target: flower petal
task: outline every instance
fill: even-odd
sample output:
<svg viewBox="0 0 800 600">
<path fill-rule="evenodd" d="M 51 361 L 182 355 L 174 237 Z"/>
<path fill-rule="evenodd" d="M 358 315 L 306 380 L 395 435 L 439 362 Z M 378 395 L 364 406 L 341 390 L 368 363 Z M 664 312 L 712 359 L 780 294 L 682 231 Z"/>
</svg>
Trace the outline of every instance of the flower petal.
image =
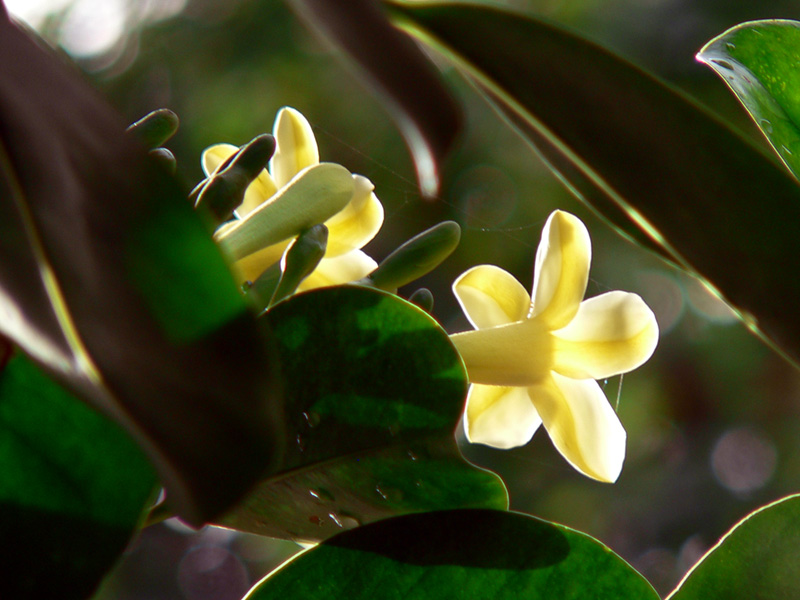
<svg viewBox="0 0 800 600">
<path fill-rule="evenodd" d="M 279 261 L 292 240 L 284 240 L 261 249 L 238 260 L 233 263 L 232 268 L 235 274 L 235 278 L 237 282 L 242 283 L 247 281 L 254 282 L 268 268 Z"/>
<path fill-rule="evenodd" d="M 219 166 L 236 153 L 239 149 L 236 145 L 221 143 L 210 146 L 203 151 L 201 157 L 201 166 L 206 178 L 215 173 Z"/>
<path fill-rule="evenodd" d="M 280 188 L 287 184 L 298 172 L 307 167 L 319 163 L 319 156 L 318 147 L 310 124 L 300 112 L 290 107 L 284 107 L 277 114 L 273 129 L 273 134 L 276 140 L 276 150 L 270 162 L 270 171 L 276 184 Z"/>
<path fill-rule="evenodd" d="M 551 329 L 559 329 L 567 325 L 576 313 L 586 290 L 591 259 L 591 241 L 586 227 L 577 217 L 562 211 L 554 211 L 548 219 L 543 230 L 541 241 L 537 249 L 532 297 L 533 305 L 530 317 L 539 319 Z"/>
<path fill-rule="evenodd" d="M 476 329 L 480 329 L 498 326 L 525 319 L 531 307 L 531 299 L 523 286 L 507 271 L 492 265 L 480 265 L 467 270 L 453 283 L 453 291 L 467 318 Z"/>
<path fill-rule="evenodd" d="M 353 175 L 354 188 L 353 197 L 344 209 L 329 219 L 325 223 L 329 233 L 326 257 L 336 257 L 356 249 L 360 249 L 374 237 L 382 226 L 384 214 L 383 206 L 373 192 L 374 186 L 370 180 L 360 175 Z"/>
<path fill-rule="evenodd" d="M 315 270 L 298 285 L 298 291 L 302 291 L 316 288 L 343 284 L 357 281 L 365 277 L 377 267 L 376 262 L 360 250 L 354 250 L 346 254 L 332 258 L 323 258 Z"/>
<path fill-rule="evenodd" d="M 600 481 L 613 482 L 618 478 L 625 458 L 626 433 L 613 409 L 595 380 L 575 380 L 553 373 L 552 378 L 540 385 L 529 387 L 528 392 L 556 448 L 575 469 L 587 476 Z"/>
<path fill-rule="evenodd" d="M 614 291 L 586 300 L 581 304 L 577 314 L 567 327 L 553 333 L 554 341 L 554 370 L 562 375 L 577 379 L 601 379 L 633 370 L 649 359 L 656 347 L 659 334 L 655 315 L 638 295 L 620 291 Z"/>
<path fill-rule="evenodd" d="M 454 334 L 449 337 L 463 359 L 468 372 L 470 382 L 498 386 L 528 386 L 536 384 L 548 378 L 552 367 L 552 337 L 542 324 L 535 320 L 528 319 L 504 325 Z"/>
<path fill-rule="evenodd" d="M 256 179 L 247 187 L 242 204 L 235 211 L 237 218 L 243 218 L 253 210 L 276 193 L 277 188 L 267 170 L 262 170 Z M 207 177 L 214 174 L 219 167 L 240 149 L 236 146 L 229 144 L 217 144 L 204 150 L 201 158 L 202 168 Z"/>
<path fill-rule="evenodd" d="M 542 422 L 525 388 L 476 385 L 472 385 L 469 391 L 464 419 L 465 431 L 468 441 L 505 449 L 521 446 L 528 443 Z"/>
</svg>

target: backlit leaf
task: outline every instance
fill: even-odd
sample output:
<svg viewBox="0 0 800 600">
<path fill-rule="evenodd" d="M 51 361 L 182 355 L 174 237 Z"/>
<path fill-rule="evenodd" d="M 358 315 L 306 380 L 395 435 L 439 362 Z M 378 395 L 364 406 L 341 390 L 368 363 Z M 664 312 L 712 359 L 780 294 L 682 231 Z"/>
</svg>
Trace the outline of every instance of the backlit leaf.
<svg viewBox="0 0 800 600">
<path fill-rule="evenodd" d="M 413 600 L 455 600 L 465 598 L 490 598 L 494 600 L 587 600 L 657 600 L 659 596 L 643 577 L 605 546 L 588 536 L 568 528 L 521 514 L 486 510 L 459 510 L 398 517 L 341 534 L 299 555 L 260 582 L 247 596 L 247 600 L 262 600 L 284 598 L 344 598 L 355 600 L 379 598 Z"/>
<path fill-rule="evenodd" d="M 0 598 L 39 598 L 80 599 L 88 597 L 120 555 L 139 524 L 142 515 L 152 502 L 158 481 L 150 464 L 125 432 L 46 377 L 32 362 L 18 353 L 0 373 L 0 537 L 3 541 L 2 576 L 0 580 Z"/>
<path fill-rule="evenodd" d="M 737 96 L 788 168 L 797 176 L 800 172 L 800 22 L 785 20 L 765 20 L 740 24 L 710 41 L 698 54 L 697 58 L 715 71 Z"/>
<path fill-rule="evenodd" d="M 797 566 L 800 561 L 800 496 L 794 495 L 778 501 L 760 509 L 747 516 L 722 538 L 692 569 L 674 592 L 668 597 L 672 600 L 768 600 L 800 597 L 800 580 L 797 575 Z"/>
<path fill-rule="evenodd" d="M 274 306 L 264 317 L 272 328 L 279 347 L 285 388 L 288 439 L 285 470 L 260 484 L 233 513 L 225 517 L 221 524 L 265 535 L 309 541 L 327 538 L 345 529 L 397 514 L 461 507 L 507 508 L 507 493 L 497 476 L 472 466 L 461 457 L 452 434 L 463 412 L 467 383 L 463 364 L 444 330 L 424 311 L 396 296 L 367 287 L 347 286 L 321 289 L 300 294 Z"/>
</svg>

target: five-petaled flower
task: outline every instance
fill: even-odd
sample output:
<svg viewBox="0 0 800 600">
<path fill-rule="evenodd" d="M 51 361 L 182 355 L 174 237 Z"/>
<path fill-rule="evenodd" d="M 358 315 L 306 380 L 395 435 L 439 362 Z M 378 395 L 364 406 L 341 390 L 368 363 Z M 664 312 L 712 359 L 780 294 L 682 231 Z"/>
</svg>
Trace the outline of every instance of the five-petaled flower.
<svg viewBox="0 0 800 600">
<path fill-rule="evenodd" d="M 328 229 L 328 240 L 325 256 L 316 268 L 299 286 L 299 290 L 352 282 L 363 278 L 376 268 L 376 262 L 360 249 L 375 236 L 383 223 L 383 206 L 373 192 L 375 186 L 365 177 L 353 174 L 353 197 L 343 209 L 325 222 Z M 273 129 L 277 148 L 270 162 L 269 171 L 263 170 L 247 189 L 243 202 L 235 212 L 236 220 L 222 225 L 220 232 L 244 219 L 262 204 L 268 202 L 287 186 L 294 185 L 306 169 L 320 163 L 318 148 L 311 126 L 300 112 L 286 106 L 278 112 Z M 242 280 L 254 280 L 269 267 L 279 261 L 292 240 L 285 240 L 271 244 L 237 260 L 234 264 L 234 269 Z M 231 144 L 217 144 L 206 149 L 202 156 L 202 168 L 209 176 L 239 149 Z M 302 205 L 296 208 L 302 212 Z"/>
<path fill-rule="evenodd" d="M 465 362 L 471 384 L 464 421 L 469 441 L 507 449 L 527 443 L 542 423 L 559 451 L 579 472 L 598 480 L 612 482 L 618 478 L 625 455 L 626 432 L 596 380 L 631 371 L 650 358 L 658 341 L 658 328 L 654 315 L 638 295 L 615 290 L 584 301 L 591 258 L 591 244 L 587 229 L 576 216 L 557 210 L 547 220 L 537 252 L 532 296 L 511 274 L 495 266 L 477 266 L 462 274 L 453 285 L 454 293 L 475 330 L 450 336 Z"/>
</svg>

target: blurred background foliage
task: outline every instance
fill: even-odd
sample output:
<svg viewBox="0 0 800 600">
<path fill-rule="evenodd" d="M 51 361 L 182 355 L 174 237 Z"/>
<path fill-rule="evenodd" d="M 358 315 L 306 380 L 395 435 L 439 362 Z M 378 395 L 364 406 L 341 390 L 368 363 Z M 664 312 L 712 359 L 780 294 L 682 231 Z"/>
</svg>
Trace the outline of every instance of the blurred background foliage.
<svg viewBox="0 0 800 600">
<path fill-rule="evenodd" d="M 534 256 L 543 221 L 555 207 L 571 211 L 586 221 L 594 241 L 594 260 L 588 296 L 619 288 L 641 294 L 658 316 L 663 338 L 652 360 L 633 374 L 606 382 L 606 392 L 628 430 L 628 457 L 618 484 L 606 486 L 581 477 L 562 460 L 542 433 L 524 448 L 507 451 L 464 445 L 467 457 L 500 473 L 510 489 L 512 508 L 574 527 L 603 541 L 641 571 L 663 594 L 669 591 L 704 551 L 738 520 L 757 507 L 800 488 L 800 376 L 760 342 L 700 285 L 614 234 L 568 192 L 533 153 L 451 69 L 444 73 L 463 103 L 467 124 L 460 143 L 444 168 L 444 185 L 436 202 L 420 199 L 409 155 L 399 133 L 380 106 L 330 50 L 314 39 L 283 3 L 275 0 L 20 0 L 7 5 L 53 43 L 72 55 L 130 123 L 156 108 L 169 107 L 180 115 L 182 127 L 168 145 L 178 158 L 178 173 L 188 189 L 201 179 L 200 152 L 213 142 L 241 144 L 270 129 L 277 109 L 287 104 L 301 110 L 313 125 L 324 158 L 371 178 L 387 211 L 384 229 L 366 249 L 378 261 L 405 239 L 445 218 L 459 221 L 464 231 L 461 247 L 445 265 L 421 281 L 435 293 L 435 315 L 451 333 L 469 328 L 448 288 L 455 277 L 473 264 L 490 263 L 504 267 L 530 287 Z M 694 61 L 694 54 L 709 39 L 741 21 L 769 18 L 800 19 L 800 6 L 788 0 L 736 3 L 719 0 L 511 0 L 500 3 L 569 26 L 683 89 L 756 138 L 760 136 L 717 76 Z M 145 530 L 99 594 L 100 598 L 219 600 L 240 598 L 254 582 L 297 547 L 214 528 L 195 533 L 172 521 Z"/>
</svg>

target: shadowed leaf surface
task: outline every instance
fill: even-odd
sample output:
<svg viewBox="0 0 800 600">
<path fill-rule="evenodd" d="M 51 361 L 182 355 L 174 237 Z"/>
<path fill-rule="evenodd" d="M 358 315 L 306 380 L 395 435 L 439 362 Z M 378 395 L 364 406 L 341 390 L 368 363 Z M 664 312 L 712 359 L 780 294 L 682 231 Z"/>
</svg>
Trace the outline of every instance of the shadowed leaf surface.
<svg viewBox="0 0 800 600">
<path fill-rule="evenodd" d="M 800 559 L 800 495 L 788 497 L 762 508 L 747 516 L 730 531 L 696 564 L 676 590 L 668 597 L 672 600 L 769 600 L 800 597 L 800 580 L 797 575 L 797 566 Z"/>
<path fill-rule="evenodd" d="M 0 373 L 0 538 L 4 543 L 3 575 L 0 579 L 0 598 L 87 598 L 117 559 L 138 525 L 142 514 L 153 500 L 158 481 L 151 466 L 125 432 L 50 380 L 28 359 L 18 353 Z"/>
<path fill-rule="evenodd" d="M 247 596 L 248 600 L 293 597 L 314 597 L 364 599 L 444 600 L 465 598 L 586 600 L 657 600 L 658 596 L 646 580 L 606 547 L 585 534 L 522 514 L 485 510 L 458 510 L 397 517 L 343 533 L 300 555 L 260 582 Z"/>
<path fill-rule="evenodd" d="M 465 368 L 443 329 L 421 309 L 391 294 L 365 287 L 350 286 L 320 289 L 295 296 L 274 306 L 266 315 L 279 346 L 287 406 L 287 450 L 285 471 L 261 484 L 222 524 L 274 537 L 307 540 L 324 539 L 345 529 L 397 514 L 460 507 L 507 508 L 507 493 L 499 478 L 464 461 L 452 435 L 462 413 L 467 387 Z"/>
<path fill-rule="evenodd" d="M 794 308 L 800 300 L 800 279 L 784 275 L 800 270 L 800 244 L 795 225 L 800 219 L 800 190 L 792 176 L 742 136 L 684 96 L 601 47 L 550 24 L 498 9 L 473 5 L 412 3 L 391 5 L 399 24 L 454 62 L 488 97 L 561 176 L 571 189 L 624 234 L 709 282 L 738 310 L 750 325 L 797 362 L 800 357 L 800 315 Z"/>
<path fill-rule="evenodd" d="M 151 159 L 108 105 L 75 73 L 0 15 L 0 331 L 48 370 L 55 377 L 132 432 L 154 460 L 167 487 L 170 501 L 189 522 L 200 523 L 228 507 L 278 458 L 278 404 L 270 393 L 270 356 L 263 339 L 216 246 L 172 178 Z"/>
<path fill-rule="evenodd" d="M 378 94 L 402 131 L 415 161 L 420 186 L 424 194 L 434 196 L 439 188 L 439 167 L 453 143 L 461 125 L 461 114 L 459 108 L 441 82 L 435 70 L 424 55 L 411 41 L 391 27 L 381 10 L 380 3 L 374 0 L 290 0 L 289 4 L 320 34 L 345 54 L 359 68 L 358 73 Z"/>
</svg>

